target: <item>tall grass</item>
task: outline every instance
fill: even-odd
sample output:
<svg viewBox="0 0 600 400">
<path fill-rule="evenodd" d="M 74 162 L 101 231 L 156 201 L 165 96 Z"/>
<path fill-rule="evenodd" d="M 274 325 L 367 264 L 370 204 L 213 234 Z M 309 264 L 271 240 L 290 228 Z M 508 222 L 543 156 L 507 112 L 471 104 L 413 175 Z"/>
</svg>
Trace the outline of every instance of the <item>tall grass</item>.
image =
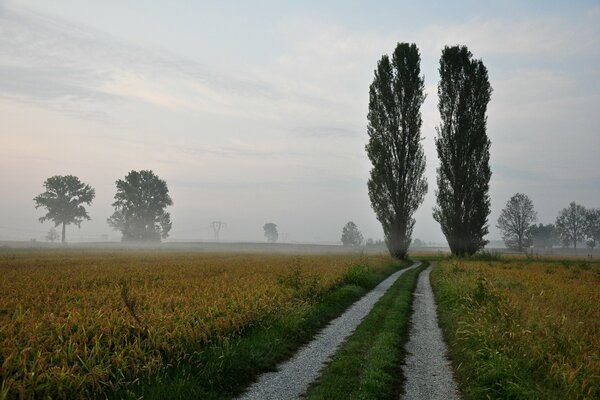
<svg viewBox="0 0 600 400">
<path fill-rule="evenodd" d="M 568 399 L 591 399 L 600 397 L 600 270 L 600 264 L 569 260 L 563 263 L 551 262 L 534 262 L 530 260 L 491 261 L 466 260 L 448 260 L 439 263 L 432 273 L 431 278 L 438 305 L 440 323 L 449 342 L 451 356 L 463 391 L 468 399 L 494 398 L 533 399 L 559 398 Z"/>
</svg>

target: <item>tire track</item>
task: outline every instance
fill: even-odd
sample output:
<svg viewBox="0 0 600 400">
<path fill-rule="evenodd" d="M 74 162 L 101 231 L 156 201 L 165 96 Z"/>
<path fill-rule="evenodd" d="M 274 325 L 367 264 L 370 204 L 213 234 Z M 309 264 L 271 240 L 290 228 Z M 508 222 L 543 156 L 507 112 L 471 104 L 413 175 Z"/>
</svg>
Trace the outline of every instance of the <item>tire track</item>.
<svg viewBox="0 0 600 400">
<path fill-rule="evenodd" d="M 411 267 L 395 272 L 351 306 L 339 317 L 331 321 L 329 325 L 319 332 L 311 342 L 304 346 L 289 360 L 280 365 L 277 371 L 263 374 L 259 378 L 240 398 L 245 400 L 292 399 L 297 399 L 304 393 L 312 382 L 318 378 L 321 370 L 345 339 L 352 334 L 363 319 L 371 310 L 375 304 L 403 273 L 420 265 L 420 262 L 415 262 Z"/>
<path fill-rule="evenodd" d="M 402 368 L 405 379 L 405 392 L 403 398 L 409 400 L 452 400 L 461 398 L 453 373 L 450 362 L 446 357 L 447 349 L 441 330 L 438 325 L 436 306 L 430 282 L 431 265 L 420 274 L 414 294 L 413 305 L 413 313 L 411 317 L 411 327 L 409 333 L 409 340 L 405 347 L 407 354 L 405 362 Z"/>
</svg>

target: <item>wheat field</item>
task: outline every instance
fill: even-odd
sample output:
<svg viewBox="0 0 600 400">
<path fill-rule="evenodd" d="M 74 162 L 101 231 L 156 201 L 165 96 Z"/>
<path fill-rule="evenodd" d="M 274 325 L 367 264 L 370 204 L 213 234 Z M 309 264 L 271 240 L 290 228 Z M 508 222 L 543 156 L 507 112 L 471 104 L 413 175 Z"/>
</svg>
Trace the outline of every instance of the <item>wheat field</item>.
<svg viewBox="0 0 600 400">
<path fill-rule="evenodd" d="M 193 359 L 195 353 L 212 344 L 226 344 L 252 327 L 265 326 L 284 315 L 300 312 L 318 300 L 320 295 L 342 282 L 352 265 L 367 263 L 376 269 L 390 263 L 389 257 L 382 255 L 304 255 L 214 254 L 138 251 L 35 251 L 35 252 L 0 252 L 0 399 L 18 397 L 95 397 L 154 374 L 169 366 Z"/>
</svg>

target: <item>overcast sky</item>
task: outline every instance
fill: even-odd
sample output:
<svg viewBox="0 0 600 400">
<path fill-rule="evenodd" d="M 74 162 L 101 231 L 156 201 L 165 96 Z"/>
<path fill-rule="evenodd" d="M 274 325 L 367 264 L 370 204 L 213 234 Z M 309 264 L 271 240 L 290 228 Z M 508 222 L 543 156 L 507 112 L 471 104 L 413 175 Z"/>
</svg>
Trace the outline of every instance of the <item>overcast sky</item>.
<svg viewBox="0 0 600 400">
<path fill-rule="evenodd" d="M 366 237 L 383 238 L 382 230 L 370 207 L 366 185 L 370 164 L 365 154 L 368 90 L 378 58 L 392 52 L 397 42 L 414 42 L 420 48 L 427 95 L 422 111 L 429 194 L 415 216 L 417 221 L 413 237 L 428 241 L 446 242 L 432 215 L 437 159 L 434 146 L 435 126 L 439 124 L 437 105 L 438 62 L 443 45 L 464 44 L 486 64 L 494 91 L 488 110 L 488 133 L 492 142 L 490 240 L 500 238 L 495 222 L 509 197 L 519 191 L 531 196 L 542 223 L 554 222 L 558 210 L 575 201 L 589 207 L 600 207 L 600 2 L 592 1 L 487 2 L 483 1 L 443 2 L 259 1 L 245 2 L 137 1 L 0 1 L 0 240 L 42 238 L 51 225 L 37 222 L 43 211 L 34 209 L 32 198 L 42 191 L 42 182 L 51 175 L 73 174 L 95 187 L 97 196 L 89 212 L 93 220 L 67 232 L 73 241 L 98 239 L 104 233 L 117 240 L 120 236 L 106 225 L 117 180 L 133 169 L 151 169 L 167 181 L 173 199 L 171 239 L 212 239 L 209 222 L 220 219 L 228 224 L 221 237 L 226 240 L 263 240 L 262 224 L 274 221 L 289 241 L 338 242 L 343 224 L 353 219 Z"/>
</svg>

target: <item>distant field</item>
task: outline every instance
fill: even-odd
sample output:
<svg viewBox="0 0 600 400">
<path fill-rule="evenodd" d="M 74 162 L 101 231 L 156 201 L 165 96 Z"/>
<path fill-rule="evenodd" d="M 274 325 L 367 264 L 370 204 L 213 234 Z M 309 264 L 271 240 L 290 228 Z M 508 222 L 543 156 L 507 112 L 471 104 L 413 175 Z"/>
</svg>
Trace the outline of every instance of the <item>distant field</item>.
<svg viewBox="0 0 600 400">
<path fill-rule="evenodd" d="M 268 328 L 274 321 L 305 313 L 334 287 L 357 280 L 358 285 L 366 267 L 357 269 L 356 264 L 368 264 L 375 272 L 387 269 L 392 261 L 385 255 L 336 254 L 332 255 L 216 254 L 142 251 L 5 251 L 0 252 L 0 398 L 50 396 L 54 398 L 93 397 L 119 390 L 170 367 L 197 362 L 208 348 L 224 349 L 252 328 Z"/>
<path fill-rule="evenodd" d="M 7 251 L 11 252 L 17 250 L 24 251 L 57 250 L 65 249 L 74 250 L 118 251 L 137 250 L 189 252 L 230 253 L 251 253 L 316 254 L 342 254 L 368 252 L 373 253 L 387 252 L 387 248 L 382 244 L 354 248 L 331 244 L 282 243 L 252 242 L 169 242 L 146 244 L 137 244 L 117 242 L 87 242 L 69 243 L 65 246 L 60 243 L 53 243 L 37 241 L 0 241 L 0 251 Z"/>
<path fill-rule="evenodd" d="M 449 342 L 450 351 L 461 387 L 467 399 L 493 398 L 498 399 L 595 399 L 600 398 L 600 263 L 571 259 L 560 259 L 533 260 L 490 257 L 489 261 L 447 259 L 439 262 L 432 272 L 431 279 L 438 304 L 439 320 Z"/>
</svg>

